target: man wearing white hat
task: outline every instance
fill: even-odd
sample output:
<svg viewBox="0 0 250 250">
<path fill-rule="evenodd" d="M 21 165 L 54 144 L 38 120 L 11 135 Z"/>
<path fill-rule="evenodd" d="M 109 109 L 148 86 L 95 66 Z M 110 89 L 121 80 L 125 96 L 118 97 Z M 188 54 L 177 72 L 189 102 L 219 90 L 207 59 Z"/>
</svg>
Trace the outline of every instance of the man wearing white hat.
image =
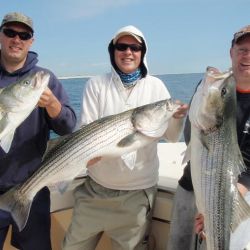
<svg viewBox="0 0 250 250">
<path fill-rule="evenodd" d="M 157 155 L 157 143 L 154 142 L 132 154 L 122 157 L 109 159 L 104 157 L 88 168 L 88 176 L 85 183 L 76 188 L 75 195 L 76 199 L 72 222 L 64 241 L 64 250 L 74 250 L 79 249 L 94 250 L 104 230 L 110 238 L 114 250 L 148 249 L 149 233 L 152 213 L 156 192 L 159 162 Z M 161 80 L 148 74 L 146 59 L 147 45 L 142 32 L 133 26 L 126 26 L 119 30 L 111 40 L 108 47 L 112 67 L 110 73 L 104 75 L 91 78 L 84 89 L 80 121 L 81 125 L 109 115 L 116 114 L 132 108 L 164 99 L 169 98 L 170 94 Z M 179 139 L 184 117 L 188 106 L 183 104 L 170 121 L 165 135 L 168 140 L 175 141 Z"/>
</svg>

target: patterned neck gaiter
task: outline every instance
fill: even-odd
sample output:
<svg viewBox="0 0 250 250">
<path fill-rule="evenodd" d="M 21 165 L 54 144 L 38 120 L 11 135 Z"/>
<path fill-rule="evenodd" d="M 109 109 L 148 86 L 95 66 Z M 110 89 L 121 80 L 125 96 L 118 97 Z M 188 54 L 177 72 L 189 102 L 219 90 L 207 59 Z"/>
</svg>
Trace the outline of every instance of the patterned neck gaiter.
<svg viewBox="0 0 250 250">
<path fill-rule="evenodd" d="M 130 87 L 136 84 L 137 80 L 141 78 L 141 71 L 142 70 L 138 69 L 132 73 L 124 73 L 120 71 L 117 71 L 117 73 L 118 73 L 123 84 L 126 88 Z"/>
</svg>

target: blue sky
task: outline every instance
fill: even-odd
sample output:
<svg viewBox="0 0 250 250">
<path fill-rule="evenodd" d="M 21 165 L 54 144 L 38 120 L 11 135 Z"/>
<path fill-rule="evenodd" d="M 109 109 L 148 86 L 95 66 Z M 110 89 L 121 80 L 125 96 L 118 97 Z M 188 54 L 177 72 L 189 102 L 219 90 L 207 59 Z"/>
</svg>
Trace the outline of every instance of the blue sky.
<svg viewBox="0 0 250 250">
<path fill-rule="evenodd" d="M 93 75 L 105 73 L 110 70 L 109 56 L 107 50 L 108 44 L 116 31 L 123 26 L 132 24 L 141 29 L 145 36 L 149 47 L 147 58 L 150 73 L 154 74 L 175 73 L 188 73 L 203 72 L 208 65 L 217 67 L 224 70 L 231 65 L 229 54 L 230 44 L 233 33 L 242 27 L 250 23 L 250 0 L 244 0 L 126 0 L 45 0 L 41 1 L 35 0 L 0 0 L 0 13 L 1 19 L 6 13 L 16 11 L 22 12 L 32 17 L 35 27 L 35 43 L 31 49 L 39 53 L 39 65 L 49 68 L 58 76 L 83 75 Z"/>
</svg>

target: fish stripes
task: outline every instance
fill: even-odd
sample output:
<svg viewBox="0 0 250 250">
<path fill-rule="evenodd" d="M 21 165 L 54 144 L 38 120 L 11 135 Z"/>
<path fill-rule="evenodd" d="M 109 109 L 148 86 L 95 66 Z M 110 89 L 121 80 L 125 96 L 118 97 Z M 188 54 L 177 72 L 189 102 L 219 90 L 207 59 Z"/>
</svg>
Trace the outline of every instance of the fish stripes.
<svg viewBox="0 0 250 250">
<path fill-rule="evenodd" d="M 31 204 L 35 195 L 42 187 L 61 182 L 71 181 L 86 168 L 88 161 L 96 157 L 120 157 L 156 141 L 160 140 L 167 128 L 168 121 L 180 105 L 174 103 L 170 100 L 162 100 L 114 115 L 102 118 L 87 125 L 82 127 L 70 135 L 64 136 L 51 141 L 40 167 L 26 182 L 13 188 L 0 197 L 0 209 L 11 212 L 13 218 L 21 231 L 23 229 L 28 218 Z M 144 132 L 154 136 L 154 131 L 162 131 L 162 134 L 157 133 L 154 137 L 144 133 Z"/>
<path fill-rule="evenodd" d="M 230 241 L 231 235 L 240 223 L 250 216 L 250 208 L 237 189 L 238 176 L 244 169 L 244 165 L 238 144 L 236 129 L 236 99 L 235 80 L 231 72 L 220 72 L 216 69 L 212 69 L 208 68 L 204 78 L 198 87 L 190 106 L 189 116 L 191 124 L 191 139 L 190 143 L 191 151 L 191 172 L 197 207 L 200 213 L 204 214 L 204 223 L 206 238 L 207 250 L 229 250 Z"/>
<path fill-rule="evenodd" d="M 46 157 L 43 162 L 43 164 L 46 164 L 46 168 L 40 168 L 37 173 L 35 178 L 30 178 L 30 182 L 28 182 L 20 189 L 22 193 L 29 192 L 30 188 L 31 189 L 35 190 L 37 185 L 42 182 L 41 180 L 48 177 L 48 170 L 53 175 L 57 172 L 61 172 L 63 169 L 68 167 L 68 162 L 80 161 L 84 162 L 84 160 L 91 158 L 97 151 L 101 151 L 106 146 L 111 144 L 127 135 L 131 134 L 134 129 L 132 123 L 128 123 L 128 119 L 131 115 L 131 112 L 127 112 L 127 115 L 121 116 L 114 116 L 113 119 L 105 120 L 108 122 L 103 123 L 99 121 L 91 124 L 86 128 L 88 129 L 83 129 L 84 133 L 80 131 L 75 132 L 75 136 L 71 136 L 67 141 L 67 138 L 65 139 L 67 143 L 64 141 L 58 145 L 56 149 L 52 150 Z M 69 152 L 66 154 L 61 154 L 64 152 Z"/>
</svg>

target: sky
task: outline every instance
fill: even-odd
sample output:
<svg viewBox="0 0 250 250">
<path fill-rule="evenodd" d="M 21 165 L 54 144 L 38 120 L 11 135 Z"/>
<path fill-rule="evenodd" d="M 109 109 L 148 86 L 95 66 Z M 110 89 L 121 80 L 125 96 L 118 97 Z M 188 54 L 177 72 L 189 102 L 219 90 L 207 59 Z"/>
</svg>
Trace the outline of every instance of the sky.
<svg viewBox="0 0 250 250">
<path fill-rule="evenodd" d="M 147 58 L 150 74 L 159 74 L 203 73 L 208 65 L 224 70 L 228 69 L 231 64 L 229 51 L 233 34 L 242 27 L 250 23 L 250 0 L 145 0 L 31 0 L 0 0 L 0 16 L 1 20 L 6 13 L 13 12 L 21 12 L 33 18 L 35 33 L 35 40 L 31 50 L 39 53 L 39 65 L 50 69 L 58 76 L 70 76 L 81 75 L 90 76 L 102 74 L 110 71 L 110 64 L 109 55 L 107 50 L 108 44 L 117 30 L 126 25 L 134 25 L 142 31 L 146 39 L 148 46 Z"/>
</svg>

